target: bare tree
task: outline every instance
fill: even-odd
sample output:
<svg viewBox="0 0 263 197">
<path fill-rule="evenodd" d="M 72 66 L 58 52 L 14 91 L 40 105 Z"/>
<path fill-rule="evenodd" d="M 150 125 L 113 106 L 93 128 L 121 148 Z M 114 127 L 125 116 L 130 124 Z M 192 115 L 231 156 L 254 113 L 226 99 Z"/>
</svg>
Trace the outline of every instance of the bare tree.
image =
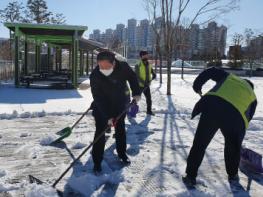
<svg viewBox="0 0 263 197">
<path fill-rule="evenodd" d="M 243 42 L 244 38 L 242 34 L 236 33 L 235 33 L 232 38 L 232 40 L 233 46 L 231 47 L 232 49 L 230 52 L 230 56 L 231 56 L 230 58 L 234 60 L 234 66 L 237 67 L 240 65 L 237 62 L 237 60 L 241 60 L 241 46 Z"/>
<path fill-rule="evenodd" d="M 246 28 L 244 32 L 244 39 L 246 47 L 246 50 L 244 55 L 248 62 L 250 66 L 250 75 L 248 76 L 252 77 L 253 68 L 253 64 L 256 57 L 256 47 L 253 42 L 251 42 L 254 36 L 254 31 L 251 29 Z"/>
<path fill-rule="evenodd" d="M 117 52 L 121 54 L 122 46 L 122 44 L 118 37 L 115 35 L 114 36 L 113 34 L 112 39 L 111 38 L 107 44 L 109 49 L 110 48 L 112 50 Z"/>
<path fill-rule="evenodd" d="M 181 59 L 181 68 L 182 66 L 181 74 L 181 78 L 184 79 L 184 62 L 188 57 L 188 52 L 190 44 L 189 40 L 190 36 L 190 29 L 186 28 L 188 27 L 187 22 L 185 19 L 181 26 L 176 27 L 175 32 L 174 53 L 176 54 L 175 57 Z"/>
<path fill-rule="evenodd" d="M 8 41 L 4 41 L 0 46 L 0 59 L 3 60 L 11 60 L 11 55 L 10 50 L 11 52 L 11 47 L 9 41 L 7 40 Z"/>
<path fill-rule="evenodd" d="M 154 33 L 154 40 L 155 58 L 155 72 L 157 72 L 157 67 L 158 61 L 159 59 L 159 71 L 160 76 L 159 78 L 161 84 L 162 82 L 162 68 L 163 64 L 162 57 L 162 49 L 161 42 L 163 26 L 163 21 L 161 17 L 157 17 L 160 16 L 160 13 L 158 13 L 158 8 L 160 5 L 159 1 L 157 0 L 144 0 L 144 1 L 146 5 L 146 11 L 148 12 L 148 16 L 150 21 L 151 27 Z"/>
<path fill-rule="evenodd" d="M 238 46 L 243 44 L 242 43 L 244 39 L 243 35 L 238 33 L 235 33 L 232 38 L 232 42 L 234 46 Z"/>
<path fill-rule="evenodd" d="M 0 19 L 1 23 L 10 22 L 21 22 L 23 18 L 22 13 L 24 8 L 22 3 L 21 3 L 17 1 L 12 1 L 14 2 L 9 2 L 5 9 L 1 10 L 0 11 Z M 9 43 L 9 47 L 6 47 L 9 53 L 10 60 L 12 60 L 12 39 L 11 41 L 12 35 L 11 30 L 9 30 L 10 38 Z M 3 52 L 6 53 L 6 51 Z"/>
<path fill-rule="evenodd" d="M 163 29 L 162 33 L 164 41 L 164 45 L 165 57 L 167 61 L 167 95 L 171 95 L 171 70 L 172 54 L 175 46 L 174 42 L 175 42 L 174 36 L 176 29 L 181 23 L 182 18 L 186 17 L 186 9 L 191 6 L 192 0 L 155 0 L 156 2 L 160 2 L 160 6 L 157 6 L 160 10 L 154 13 L 158 13 L 162 16 Z M 219 16 L 226 13 L 238 8 L 238 4 L 240 0 L 203 0 L 200 4 L 199 9 L 198 7 L 190 20 L 189 28 L 193 24 L 202 16 L 206 16 L 204 21 L 199 21 L 199 24 L 204 24 L 213 20 Z M 153 7 L 151 12 L 153 14 Z M 154 1 L 154 0 L 147 0 L 150 1 Z"/>
</svg>

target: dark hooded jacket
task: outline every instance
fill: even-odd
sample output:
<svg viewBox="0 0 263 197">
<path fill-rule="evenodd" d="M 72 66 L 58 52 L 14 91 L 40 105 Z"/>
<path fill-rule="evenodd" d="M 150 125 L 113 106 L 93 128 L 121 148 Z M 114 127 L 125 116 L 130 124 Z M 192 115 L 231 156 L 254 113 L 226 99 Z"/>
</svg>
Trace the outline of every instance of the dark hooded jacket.
<svg viewBox="0 0 263 197">
<path fill-rule="evenodd" d="M 92 71 L 90 78 L 90 82 L 91 90 L 94 101 L 92 105 L 94 115 L 97 115 L 106 120 L 117 117 L 125 109 L 127 102 L 127 97 L 125 92 L 127 91 L 127 80 L 132 92 L 132 96 L 140 95 L 140 91 L 138 81 L 135 73 L 126 62 L 122 62 L 115 60 L 116 63 L 113 71 L 110 76 L 106 76 L 101 73 L 98 66 Z"/>
<path fill-rule="evenodd" d="M 216 82 L 216 85 L 209 91 L 216 91 L 223 84 L 227 77 L 228 77 L 229 73 L 221 69 L 220 69 L 213 67 L 208 69 L 207 69 L 198 75 L 193 84 L 193 88 L 196 93 L 201 93 L 202 87 L 207 81 L 211 79 L 212 80 Z M 225 108 L 229 107 L 234 108 L 234 106 L 233 106 L 223 99 L 217 96 L 211 95 L 206 95 L 201 97 L 201 98 L 196 104 L 193 110 L 192 115 L 192 119 L 198 114 L 203 112 L 207 109 L 211 110 L 214 106 L 215 105 L 219 104 L 221 106 Z M 252 119 L 256 109 L 257 104 L 257 100 L 255 100 L 249 107 L 247 111 L 247 116 L 249 122 Z M 249 84 L 253 87 L 253 85 L 249 80 Z M 220 115 L 230 115 L 228 114 L 217 114 Z M 224 106 L 221 104 L 225 102 Z"/>
</svg>

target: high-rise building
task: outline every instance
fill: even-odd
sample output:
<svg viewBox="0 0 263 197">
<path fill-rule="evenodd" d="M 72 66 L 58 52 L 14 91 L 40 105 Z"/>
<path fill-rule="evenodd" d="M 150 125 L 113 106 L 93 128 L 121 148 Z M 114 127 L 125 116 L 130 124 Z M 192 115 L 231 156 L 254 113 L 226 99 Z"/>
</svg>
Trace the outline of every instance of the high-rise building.
<svg viewBox="0 0 263 197">
<path fill-rule="evenodd" d="M 123 33 L 124 35 L 125 25 L 123 24 L 118 24 L 117 23 L 116 28 L 115 34 L 117 39 L 121 42 L 125 41 L 124 40 Z"/>
<path fill-rule="evenodd" d="M 140 37 L 141 35 L 140 39 L 140 43 L 141 47 L 145 48 L 146 50 L 147 48 L 147 44 L 149 33 L 149 21 L 146 19 L 145 19 L 141 21 L 140 22 L 141 31 L 140 34 L 141 32 Z"/>
<path fill-rule="evenodd" d="M 99 29 L 95 29 L 94 31 L 93 29 L 93 39 L 97 41 L 100 41 L 101 40 L 100 35 L 101 37 L 100 32 L 100 30 Z"/>
<path fill-rule="evenodd" d="M 110 43 L 112 41 L 113 37 L 113 33 L 114 31 L 113 30 L 109 28 L 110 29 L 106 29 L 105 32 L 105 41 L 106 43 Z"/>
<path fill-rule="evenodd" d="M 205 52 L 207 53 L 214 58 L 220 58 L 224 55 L 225 51 L 226 44 L 227 28 L 224 26 L 219 27 L 216 22 L 210 22 L 207 27 L 206 29 L 205 27 L 204 44 Z"/>
<path fill-rule="evenodd" d="M 192 26 L 191 24 L 190 31 L 190 44 L 192 56 L 197 56 L 198 54 L 198 50 L 199 36 L 200 30 L 199 25 L 195 24 L 193 24 Z"/>
<path fill-rule="evenodd" d="M 175 31 L 176 31 L 174 41 L 175 50 L 174 55 L 175 57 L 190 58 L 202 58 L 209 59 L 213 58 L 217 59 L 222 58 L 225 52 L 227 31 L 227 28 L 224 26 L 218 26 L 216 22 L 210 22 L 207 27 L 201 28 L 196 24 L 191 25 L 190 29 L 186 29 L 182 26 L 178 26 Z M 103 42 L 110 47 L 113 43 L 112 40 L 116 44 L 114 39 L 118 39 L 119 45 L 123 48 L 127 48 L 126 53 L 127 51 L 128 58 L 137 58 L 140 50 L 146 50 L 150 52 L 150 53 L 154 53 L 156 42 L 156 30 L 160 35 L 160 43 L 163 47 L 164 39 L 162 32 L 162 18 L 160 17 L 155 20 L 155 24 L 151 24 L 147 19 L 141 20 L 137 27 L 137 19 L 129 19 L 127 27 L 123 24 L 117 24 L 115 30 L 111 29 L 106 29 L 105 33 L 101 33 L 100 30 L 94 30 L 92 34 L 90 34 L 90 38 Z"/>
<path fill-rule="evenodd" d="M 226 43 L 227 29 L 224 25 L 219 27 L 216 22 L 210 22 L 206 28 L 204 28 L 200 29 L 198 25 L 192 25 L 190 31 L 190 36 L 192 52 L 192 56 L 200 56 L 203 58 L 213 58 L 217 59 L 222 57 L 225 53 Z"/>
<path fill-rule="evenodd" d="M 137 21 L 134 19 L 130 19 L 128 20 L 127 35 L 128 45 L 132 47 L 135 47 L 136 43 L 135 45 L 136 41 L 136 29 Z"/>
<path fill-rule="evenodd" d="M 151 52 L 152 54 L 153 52 L 154 49 L 153 49 L 155 45 L 155 36 L 153 28 L 151 24 L 149 24 L 148 29 L 147 44 L 147 50 Z"/>
<path fill-rule="evenodd" d="M 136 56 L 136 31 L 137 21 L 134 19 L 130 19 L 128 20 L 127 33 L 128 49 L 128 58 L 135 58 Z"/>
<path fill-rule="evenodd" d="M 249 47 L 252 52 L 253 50 L 253 58 L 256 59 L 262 59 L 263 57 L 263 36 L 261 35 L 258 36 L 251 40 L 251 41 L 248 47 Z"/>
<path fill-rule="evenodd" d="M 100 33 L 100 38 L 101 39 L 97 40 L 103 43 L 106 44 L 106 35 L 107 34 L 103 33 L 101 35 Z"/>
</svg>

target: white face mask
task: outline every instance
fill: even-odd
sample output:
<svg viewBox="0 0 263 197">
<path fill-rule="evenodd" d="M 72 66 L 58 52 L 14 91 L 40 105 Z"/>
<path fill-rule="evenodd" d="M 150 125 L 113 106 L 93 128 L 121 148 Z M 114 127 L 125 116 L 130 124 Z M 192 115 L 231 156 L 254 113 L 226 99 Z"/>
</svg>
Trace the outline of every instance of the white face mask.
<svg viewBox="0 0 263 197">
<path fill-rule="evenodd" d="M 100 71 L 103 75 L 107 76 L 111 75 L 112 71 L 113 73 L 113 68 L 109 69 L 100 69 Z"/>
</svg>

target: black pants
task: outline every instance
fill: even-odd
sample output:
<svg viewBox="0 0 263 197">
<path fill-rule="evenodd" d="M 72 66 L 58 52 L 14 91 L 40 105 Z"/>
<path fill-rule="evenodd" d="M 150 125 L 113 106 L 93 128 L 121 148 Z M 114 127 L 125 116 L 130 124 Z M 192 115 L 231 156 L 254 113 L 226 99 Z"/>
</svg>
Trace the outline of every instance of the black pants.
<svg viewBox="0 0 263 197">
<path fill-rule="evenodd" d="M 147 88 L 141 88 L 141 92 L 145 95 L 147 107 L 147 112 L 151 112 L 152 110 L 152 102 L 151 95 L 150 86 L 145 87 Z"/>
<path fill-rule="evenodd" d="M 125 115 L 121 117 L 117 123 L 115 130 L 116 147 L 117 151 L 119 157 L 122 157 L 125 153 L 126 155 L 126 141 L 125 122 L 125 116 L 127 115 Z M 94 163 L 95 164 L 99 164 L 102 162 L 103 158 L 104 151 L 105 145 L 105 134 L 103 134 L 101 138 L 93 145 L 92 155 Z M 96 130 L 94 139 L 95 139 L 104 131 L 107 126 L 107 121 L 109 120 L 104 120 L 100 117 L 98 116 L 94 116 L 95 118 Z"/>
<path fill-rule="evenodd" d="M 196 133 L 194 139 L 193 144 L 191 149 L 187 161 L 186 174 L 194 178 L 197 176 L 197 172 L 200 165 L 202 161 L 207 147 L 214 136 L 218 129 L 220 129 L 224 137 L 225 141 L 224 155 L 225 159 L 225 165 L 227 173 L 230 176 L 236 175 L 238 172 L 238 168 L 240 160 L 240 154 L 242 142 L 245 134 L 245 128 L 244 123 L 242 117 L 239 113 L 233 106 L 225 102 L 220 103 L 222 104 L 215 104 L 214 107 L 209 107 L 202 112 Z"/>
</svg>

